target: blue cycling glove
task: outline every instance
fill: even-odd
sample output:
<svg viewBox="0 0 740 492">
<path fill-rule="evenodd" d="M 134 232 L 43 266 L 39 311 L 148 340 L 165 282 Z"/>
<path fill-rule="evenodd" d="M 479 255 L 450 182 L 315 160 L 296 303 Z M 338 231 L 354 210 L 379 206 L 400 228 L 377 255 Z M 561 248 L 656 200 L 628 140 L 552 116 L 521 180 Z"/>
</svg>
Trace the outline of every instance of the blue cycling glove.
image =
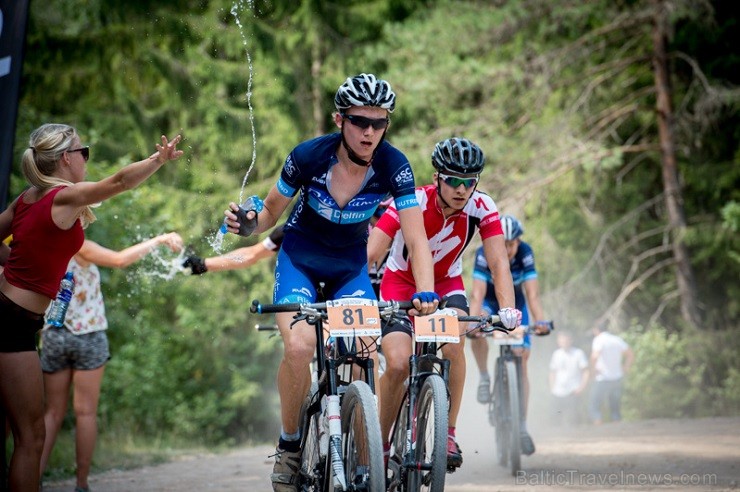
<svg viewBox="0 0 740 492">
<path fill-rule="evenodd" d="M 412 295 L 411 301 L 413 301 L 417 299 L 421 301 L 422 303 L 425 302 L 431 303 L 435 301 L 440 301 L 439 295 L 434 292 L 418 292 Z"/>
</svg>

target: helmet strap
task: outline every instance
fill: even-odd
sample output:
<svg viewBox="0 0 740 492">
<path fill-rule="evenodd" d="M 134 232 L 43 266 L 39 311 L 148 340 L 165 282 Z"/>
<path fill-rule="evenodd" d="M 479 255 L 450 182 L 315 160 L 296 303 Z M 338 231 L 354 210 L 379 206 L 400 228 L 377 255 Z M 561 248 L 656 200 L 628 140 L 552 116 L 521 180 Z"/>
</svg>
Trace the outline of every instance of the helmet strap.
<svg viewBox="0 0 740 492">
<path fill-rule="evenodd" d="M 444 208 L 453 208 L 443 197 L 441 190 L 441 185 L 439 176 L 437 176 L 437 195 L 444 205 L 443 209 Z"/>
</svg>

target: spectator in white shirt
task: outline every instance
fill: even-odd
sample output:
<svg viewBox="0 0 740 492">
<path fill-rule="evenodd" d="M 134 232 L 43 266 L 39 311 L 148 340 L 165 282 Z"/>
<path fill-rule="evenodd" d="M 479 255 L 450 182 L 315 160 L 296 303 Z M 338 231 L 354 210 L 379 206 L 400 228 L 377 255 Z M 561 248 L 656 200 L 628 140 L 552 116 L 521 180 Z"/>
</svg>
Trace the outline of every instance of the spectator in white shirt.
<svg viewBox="0 0 740 492">
<path fill-rule="evenodd" d="M 589 409 L 590 418 L 594 424 L 602 424 L 602 403 L 607 400 L 612 422 L 621 420 L 621 400 L 624 375 L 628 372 L 634 359 L 634 354 L 629 346 L 622 338 L 607 331 L 605 320 L 593 327 L 595 337 L 592 343 L 591 364 L 593 370 L 594 382 L 592 388 Z"/>
<path fill-rule="evenodd" d="M 553 419 L 556 424 L 564 423 L 574 425 L 580 422 L 581 395 L 588 383 L 589 376 L 588 361 L 585 352 L 581 349 L 573 346 L 573 335 L 566 331 L 558 333 L 557 338 L 558 349 L 553 352 L 550 362 L 549 383 L 550 389 L 553 396 Z"/>
</svg>

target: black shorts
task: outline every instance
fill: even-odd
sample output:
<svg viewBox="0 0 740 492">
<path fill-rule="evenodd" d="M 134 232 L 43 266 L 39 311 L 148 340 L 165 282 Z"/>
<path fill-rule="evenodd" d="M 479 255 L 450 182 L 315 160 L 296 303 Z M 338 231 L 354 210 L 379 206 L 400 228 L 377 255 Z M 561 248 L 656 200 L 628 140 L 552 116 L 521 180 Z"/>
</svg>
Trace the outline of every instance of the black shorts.
<svg viewBox="0 0 740 492">
<path fill-rule="evenodd" d="M 16 304 L 0 292 L 0 332 L 0 352 L 15 352 L 36 351 L 36 334 L 43 326 L 43 314 L 38 314 L 27 310 Z"/>
<path fill-rule="evenodd" d="M 404 314 L 402 315 L 399 314 L 388 322 L 383 324 L 382 331 L 383 336 L 393 332 L 402 332 L 412 336 L 413 332 L 412 322 L 408 316 Z M 444 298 L 446 308 L 457 308 L 469 315 L 469 307 L 467 299 L 463 294 L 455 294 Z"/>
</svg>

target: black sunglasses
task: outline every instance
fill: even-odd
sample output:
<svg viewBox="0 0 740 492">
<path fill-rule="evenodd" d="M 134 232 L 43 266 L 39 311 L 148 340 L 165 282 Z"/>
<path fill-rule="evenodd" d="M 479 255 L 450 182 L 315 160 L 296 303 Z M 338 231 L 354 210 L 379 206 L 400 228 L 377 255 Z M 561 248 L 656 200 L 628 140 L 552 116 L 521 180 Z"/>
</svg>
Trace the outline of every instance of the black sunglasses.
<svg viewBox="0 0 740 492">
<path fill-rule="evenodd" d="M 90 150 L 89 146 L 79 148 L 75 149 L 69 149 L 65 152 L 81 152 L 81 154 L 85 162 L 87 162 L 89 158 L 90 154 Z"/>
<path fill-rule="evenodd" d="M 371 126 L 376 130 L 386 129 L 389 123 L 389 118 L 379 118 L 375 119 L 357 115 L 342 114 L 342 117 L 349 120 L 353 125 L 359 128 L 364 130 Z"/>
</svg>

